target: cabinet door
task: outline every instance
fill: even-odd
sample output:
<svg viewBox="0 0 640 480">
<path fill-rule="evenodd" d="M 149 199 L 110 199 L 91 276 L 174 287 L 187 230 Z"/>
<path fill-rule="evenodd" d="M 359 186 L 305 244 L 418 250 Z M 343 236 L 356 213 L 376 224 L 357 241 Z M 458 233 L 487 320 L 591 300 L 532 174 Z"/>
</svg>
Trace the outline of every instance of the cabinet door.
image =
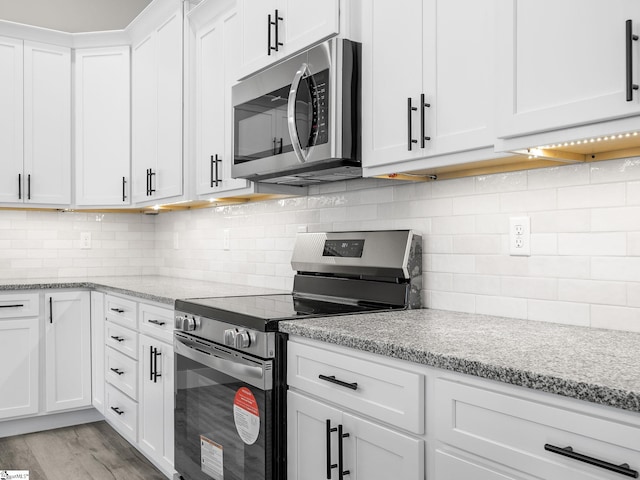
<svg viewBox="0 0 640 480">
<path fill-rule="evenodd" d="M 166 22 L 159 27 L 156 33 L 157 51 L 157 144 L 157 162 L 154 171 L 155 175 L 152 179 L 153 199 L 161 199 L 181 195 L 183 183 L 183 146 L 182 141 L 183 97 L 182 82 L 183 74 L 182 51 L 182 11 L 178 10 Z"/>
<path fill-rule="evenodd" d="M 90 324 L 90 292 L 59 292 L 45 295 L 45 366 L 46 412 L 52 412 L 91 405 L 91 347 Z"/>
<path fill-rule="evenodd" d="M 495 56 L 494 22 L 495 0 L 424 0 L 423 35 L 424 48 L 423 79 L 423 92 L 430 107 L 425 108 L 425 135 L 431 138 L 425 144 L 422 155 L 427 156 L 439 155 L 492 146 L 494 141 L 493 122 L 493 103 Z"/>
<path fill-rule="evenodd" d="M 241 188 L 245 188 L 248 184 L 247 180 L 231 178 L 232 148 L 232 117 L 231 86 L 235 81 L 239 53 L 238 34 L 238 15 L 235 9 L 225 13 L 196 31 L 195 61 L 196 73 L 196 161 L 197 167 L 196 188 L 199 195 Z"/>
<path fill-rule="evenodd" d="M 423 0 L 379 0 L 363 3 L 363 43 L 368 47 L 362 49 L 362 140 L 363 144 L 362 161 L 364 167 L 381 165 L 422 156 L 420 143 L 411 143 L 410 138 L 419 140 L 420 125 L 419 104 L 422 87 L 422 61 L 423 57 L 422 40 Z M 412 98 L 412 105 L 417 111 L 409 111 L 408 98 Z"/>
<path fill-rule="evenodd" d="M 500 30 L 498 76 L 503 82 L 499 87 L 497 136 L 502 138 L 637 114 L 640 110 L 640 92 L 634 91 L 632 101 L 626 101 L 625 20 L 632 19 L 634 34 L 640 34 L 640 3 L 634 0 L 617 0 L 613 2 L 570 0 L 559 2 L 551 0 L 510 0 L 501 3 L 497 26 Z M 633 70 L 633 83 L 640 83 L 638 66 L 640 46 L 634 41 L 632 48 Z"/>
<path fill-rule="evenodd" d="M 23 41 L 0 36 L 0 106 L 0 158 L 0 202 L 5 203 L 22 202 L 23 197 L 22 192 L 23 154 Z"/>
<path fill-rule="evenodd" d="M 156 59 L 157 49 L 154 35 L 150 35 L 133 47 L 132 52 L 132 179 L 132 195 L 134 203 L 149 200 L 148 175 L 148 168 L 156 168 L 157 146 L 157 117 L 158 113 L 157 94 Z"/>
<path fill-rule="evenodd" d="M 97 292 L 90 292 L 91 310 L 91 371 L 92 393 L 92 405 L 100 412 L 104 414 L 105 388 L 105 323 L 104 300 L 104 294 Z"/>
<path fill-rule="evenodd" d="M 145 335 L 141 335 L 139 345 L 139 377 L 140 381 L 139 396 L 139 410 L 138 443 L 142 451 L 165 467 L 165 471 L 173 471 L 173 417 L 174 401 L 173 378 L 173 349 L 171 345 L 160 342 Z"/>
<path fill-rule="evenodd" d="M 71 181 L 70 161 L 71 145 L 71 73 L 70 48 L 24 41 L 24 174 L 26 178 L 26 201 L 30 203 L 45 204 L 69 204 L 71 199 L 70 185 Z"/>
<path fill-rule="evenodd" d="M 85 49 L 76 50 L 75 89 L 75 143 L 76 165 L 76 205 L 129 205 L 130 157 L 130 62 L 129 47 L 111 47 L 109 48 Z"/>
<path fill-rule="evenodd" d="M 330 428 L 336 428 L 342 421 L 342 411 L 290 390 L 287 394 L 287 408 L 288 480 L 327 480 L 327 465 L 338 464 L 338 445 L 337 432 L 330 432 L 327 438 L 327 420 L 330 420 Z M 331 473 L 330 478 L 335 480 L 339 477 L 336 468 L 330 469 Z M 331 443 L 330 448 L 331 458 L 327 458 L 327 441 L 329 437 Z M 400 477 L 387 477 L 391 478 L 402 478 Z"/>
<path fill-rule="evenodd" d="M 339 32 L 339 26 L 340 0 L 325 0 L 320 4 L 314 0 L 278 0 L 279 15 L 283 18 L 279 26 L 279 35 L 282 36 L 283 49 L 286 55 L 290 55 L 332 36 Z"/>
<path fill-rule="evenodd" d="M 345 413 L 343 419 L 343 434 L 350 435 L 342 440 L 345 454 L 344 469 L 351 471 L 350 478 L 354 480 L 387 480 L 393 478 L 408 480 L 424 480 L 424 442 L 355 416 Z"/>
<path fill-rule="evenodd" d="M 0 371 L 0 384 L 2 391 L 0 398 L 0 420 L 13 417 L 38 413 L 39 357 L 39 318 L 25 318 L 16 320 L 8 319 L 0 320 L 0 350 L 2 354 L 2 367 Z"/>
<path fill-rule="evenodd" d="M 240 70 L 238 74 L 243 77 L 263 68 L 271 62 L 277 59 L 277 52 L 269 49 L 270 43 L 275 46 L 274 26 L 270 25 L 268 15 L 272 15 L 270 20 L 275 21 L 274 17 L 275 11 L 278 7 L 277 0 L 239 0 L 238 5 L 241 31 L 240 48 Z"/>
</svg>

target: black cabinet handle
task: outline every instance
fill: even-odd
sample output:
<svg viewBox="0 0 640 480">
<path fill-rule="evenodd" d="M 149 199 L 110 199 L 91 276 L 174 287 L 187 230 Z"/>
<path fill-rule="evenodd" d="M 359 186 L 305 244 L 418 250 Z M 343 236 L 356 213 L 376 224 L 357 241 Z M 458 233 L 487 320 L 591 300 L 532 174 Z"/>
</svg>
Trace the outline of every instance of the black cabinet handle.
<svg viewBox="0 0 640 480">
<path fill-rule="evenodd" d="M 268 34 L 267 38 L 268 42 L 268 46 L 267 51 L 269 57 L 271 54 L 272 47 L 271 46 L 271 31 L 272 25 L 271 14 L 268 14 Z"/>
<path fill-rule="evenodd" d="M 125 412 L 116 407 L 110 407 L 111 409 L 112 410 L 119 415 L 121 415 Z"/>
<path fill-rule="evenodd" d="M 271 51 L 273 50 L 277 52 L 279 51 L 279 46 L 283 46 L 283 43 L 279 42 L 279 26 L 278 22 L 283 20 L 283 17 L 279 17 L 278 8 L 275 11 L 274 20 L 276 21 L 272 21 L 272 17 L 270 13 L 268 16 L 268 55 L 271 55 Z M 272 46 L 271 35 L 271 30 L 272 26 L 274 27 L 275 39 L 274 46 Z"/>
<path fill-rule="evenodd" d="M 30 180 L 31 176 L 29 173 L 27 176 L 27 199 L 30 200 L 31 198 L 31 182 Z"/>
<path fill-rule="evenodd" d="M 53 322 L 53 310 L 52 297 L 49 297 L 49 305 L 50 313 L 49 317 L 50 323 L 51 325 Z"/>
<path fill-rule="evenodd" d="M 411 97 L 408 97 L 408 103 L 407 110 L 408 116 L 407 120 L 408 128 L 408 150 L 411 151 L 413 143 L 417 143 L 417 140 L 412 138 L 412 113 L 418 109 L 412 106 L 412 101 Z"/>
<path fill-rule="evenodd" d="M 149 322 L 147 323 L 151 323 L 156 325 L 161 326 L 165 325 L 165 322 L 159 321 L 160 320 L 151 319 L 147 321 Z"/>
<path fill-rule="evenodd" d="M 628 19 L 625 23 L 626 27 L 626 101 L 633 101 L 633 90 L 638 90 L 639 86 L 633 83 L 633 41 L 637 41 L 639 37 L 633 34 L 632 27 L 632 20 Z"/>
<path fill-rule="evenodd" d="M 340 423 L 338 426 L 338 442 L 339 440 L 338 447 L 338 480 L 343 480 L 345 475 L 350 475 L 350 470 L 343 470 L 344 463 L 343 462 L 343 439 L 348 437 L 351 435 L 348 433 L 343 433 L 343 427 Z"/>
<path fill-rule="evenodd" d="M 154 373 L 153 369 L 154 365 L 154 347 L 150 346 L 149 349 L 150 354 L 149 359 L 149 361 L 150 381 L 153 381 Z"/>
<path fill-rule="evenodd" d="M 215 156 L 214 164 L 215 162 L 215 186 L 217 187 L 221 181 L 219 178 L 219 163 L 223 160 L 219 158 L 217 153 Z"/>
<path fill-rule="evenodd" d="M 161 354 L 161 353 L 158 349 L 154 347 L 153 352 L 153 382 L 157 384 L 157 379 L 162 376 L 162 375 L 158 373 L 158 366 L 157 364 L 158 358 Z"/>
<path fill-rule="evenodd" d="M 425 101 L 425 96 L 424 92 L 421 96 L 421 148 L 425 148 L 425 141 L 431 140 L 430 136 L 426 136 L 426 121 L 425 117 L 426 117 L 425 109 L 430 107 L 431 105 Z"/>
<path fill-rule="evenodd" d="M 24 304 L 10 304 L 6 305 L 0 305 L 0 308 L 19 308 L 24 307 Z"/>
<path fill-rule="evenodd" d="M 120 343 L 124 341 L 125 339 L 121 337 L 117 336 L 112 336 L 110 337 Z"/>
<path fill-rule="evenodd" d="M 123 313 L 126 312 L 122 309 L 118 308 L 110 308 L 110 310 L 115 312 L 118 313 Z"/>
<path fill-rule="evenodd" d="M 326 421 L 326 476 L 327 480 L 331 480 L 332 469 L 337 468 L 338 464 L 331 464 L 331 433 L 337 431 L 336 427 L 331 428 L 331 422 L 329 418 Z"/>
<path fill-rule="evenodd" d="M 119 376 L 124 374 L 125 372 L 122 371 L 116 368 L 110 368 L 111 372 L 112 371 L 118 375 L 119 375 Z"/>
<path fill-rule="evenodd" d="M 122 177 L 122 201 L 125 202 L 127 197 L 126 194 L 126 177 Z"/>
<path fill-rule="evenodd" d="M 275 9 L 275 52 L 279 51 L 279 46 L 283 46 L 283 43 L 279 42 L 279 21 L 283 21 L 283 17 L 280 17 L 279 14 L 278 9 Z"/>
<path fill-rule="evenodd" d="M 21 199 L 22 199 L 22 181 L 21 176 L 22 176 L 19 172 L 18 177 L 18 198 Z"/>
<path fill-rule="evenodd" d="M 339 380 L 334 376 L 330 376 L 322 375 L 323 374 L 319 375 L 319 379 L 348 388 L 353 390 L 357 390 L 358 386 L 357 382 L 350 383 Z"/>
<path fill-rule="evenodd" d="M 146 172 L 146 196 L 149 196 L 150 194 L 150 186 L 149 182 L 150 178 L 150 169 L 147 169 Z"/>
<path fill-rule="evenodd" d="M 543 448 L 547 451 L 564 456 L 601 468 L 623 475 L 634 478 L 638 478 L 639 474 L 638 471 L 630 469 L 629 465 L 625 463 L 625 464 L 618 465 L 575 452 L 572 447 L 568 446 L 563 448 L 549 444 L 545 444 Z"/>
<path fill-rule="evenodd" d="M 153 187 L 154 183 L 153 181 L 155 176 L 156 176 L 156 172 L 152 172 L 154 171 L 151 169 L 149 169 L 149 195 L 151 195 L 156 192 L 156 189 Z"/>
</svg>

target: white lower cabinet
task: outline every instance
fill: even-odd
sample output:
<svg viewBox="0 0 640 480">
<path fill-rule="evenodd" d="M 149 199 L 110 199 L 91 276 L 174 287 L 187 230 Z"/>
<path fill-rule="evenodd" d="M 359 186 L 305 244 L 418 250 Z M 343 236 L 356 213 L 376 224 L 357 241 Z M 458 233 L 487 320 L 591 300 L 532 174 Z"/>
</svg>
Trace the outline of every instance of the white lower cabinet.
<svg viewBox="0 0 640 480">
<path fill-rule="evenodd" d="M 58 292 L 45 295 L 45 374 L 46 412 L 52 412 L 77 408 L 91 405 L 91 344 L 90 321 L 90 294 L 87 290 L 79 292 Z"/>
<path fill-rule="evenodd" d="M 104 294 L 99 292 L 91 292 L 90 296 L 91 306 L 91 357 L 92 397 L 92 406 L 104 415 L 105 389 L 105 375 L 104 371 L 105 363 L 105 338 L 104 340 L 105 327 Z"/>
<path fill-rule="evenodd" d="M 288 342 L 288 381 L 290 388 L 288 395 L 288 480 L 338 479 L 343 477 L 364 480 L 386 480 L 392 478 L 407 480 L 424 480 L 424 440 L 400 429 L 424 433 L 424 376 L 378 362 L 373 363 L 335 348 L 323 349 L 308 343 Z M 401 428 L 397 422 L 384 424 L 392 418 L 400 419 Z"/>
<path fill-rule="evenodd" d="M 158 463 L 163 465 L 166 471 L 173 470 L 174 456 L 173 433 L 174 403 L 173 366 L 174 362 L 172 345 L 145 335 L 139 335 L 139 405 L 138 444 L 140 449 Z"/>
<path fill-rule="evenodd" d="M 435 450 L 435 477 L 438 479 L 452 479 L 495 480 L 526 480 L 522 477 L 517 477 L 510 474 L 505 474 L 494 470 L 490 467 L 476 463 L 472 460 L 466 458 L 443 450 Z M 528 479 L 533 477 L 525 477 Z"/>
</svg>

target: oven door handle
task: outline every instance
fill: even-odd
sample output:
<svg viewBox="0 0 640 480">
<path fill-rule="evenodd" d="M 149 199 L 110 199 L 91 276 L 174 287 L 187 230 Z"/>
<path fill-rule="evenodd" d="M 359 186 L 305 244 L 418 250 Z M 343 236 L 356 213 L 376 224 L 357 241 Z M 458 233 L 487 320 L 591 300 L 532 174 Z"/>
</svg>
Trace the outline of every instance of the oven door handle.
<svg viewBox="0 0 640 480">
<path fill-rule="evenodd" d="M 299 137 L 296 122 L 296 102 L 297 92 L 301 85 L 302 79 L 305 75 L 311 76 L 311 72 L 307 63 L 303 63 L 300 68 L 296 73 L 293 80 L 289 94 L 288 101 L 287 112 L 288 128 L 294 152 L 299 163 L 305 163 L 308 159 L 313 147 L 310 145 L 306 152 L 303 149 Z"/>
<path fill-rule="evenodd" d="M 261 366 L 248 365 L 229 359 L 223 358 L 217 354 L 224 355 L 224 352 L 216 352 L 216 355 L 209 354 L 197 348 L 197 344 L 189 345 L 189 341 L 182 338 L 175 337 L 174 346 L 175 356 L 180 355 L 253 386 L 262 390 L 271 390 L 273 382 L 270 369 L 266 369 Z"/>
</svg>

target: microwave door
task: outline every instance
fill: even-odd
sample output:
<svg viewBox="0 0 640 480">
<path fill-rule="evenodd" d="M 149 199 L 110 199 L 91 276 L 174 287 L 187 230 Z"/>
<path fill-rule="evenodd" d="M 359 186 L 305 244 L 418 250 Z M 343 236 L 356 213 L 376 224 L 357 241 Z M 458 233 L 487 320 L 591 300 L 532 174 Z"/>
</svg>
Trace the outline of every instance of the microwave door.
<svg viewBox="0 0 640 480">
<path fill-rule="evenodd" d="M 318 117 L 317 110 L 318 101 L 315 80 L 309 68 L 308 64 L 304 63 L 296 73 L 289 93 L 287 109 L 287 124 L 289 136 L 297 159 L 299 163 L 305 163 L 311 155 L 316 142 Z"/>
</svg>

